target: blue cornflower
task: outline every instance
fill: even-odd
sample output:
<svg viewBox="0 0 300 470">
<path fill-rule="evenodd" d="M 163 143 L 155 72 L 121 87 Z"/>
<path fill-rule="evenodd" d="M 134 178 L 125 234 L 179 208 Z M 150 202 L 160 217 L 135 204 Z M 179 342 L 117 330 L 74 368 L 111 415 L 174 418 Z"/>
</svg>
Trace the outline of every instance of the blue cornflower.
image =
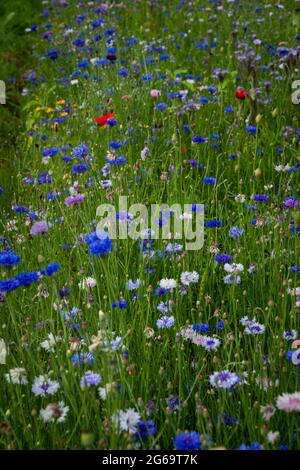
<svg viewBox="0 0 300 470">
<path fill-rule="evenodd" d="M 218 321 L 215 327 L 215 331 L 219 331 L 223 329 L 225 325 L 226 324 L 222 321 Z"/>
<path fill-rule="evenodd" d="M 192 138 L 192 142 L 195 143 L 202 143 L 206 142 L 207 139 L 205 137 L 197 136 L 193 136 Z"/>
<path fill-rule="evenodd" d="M 231 255 L 230 254 L 222 253 L 215 256 L 215 261 L 219 263 L 230 263 L 232 260 L 233 259 Z"/>
<path fill-rule="evenodd" d="M 225 112 L 228 113 L 234 113 L 234 108 L 233 108 L 229 106 L 225 106 L 224 109 Z"/>
<path fill-rule="evenodd" d="M 269 196 L 265 194 L 255 194 L 254 193 L 253 198 L 256 202 L 267 202 L 269 200 Z"/>
<path fill-rule="evenodd" d="M 52 182 L 52 176 L 47 172 L 43 173 L 39 173 L 37 180 L 38 185 L 39 184 L 50 183 Z"/>
<path fill-rule="evenodd" d="M 20 281 L 15 278 L 11 278 L 3 281 L 0 281 L 0 292 L 11 291 L 16 289 L 21 286 Z"/>
<path fill-rule="evenodd" d="M 222 224 L 222 222 L 218 220 L 210 220 L 206 221 L 204 225 L 205 225 L 206 228 L 217 228 L 221 226 Z"/>
<path fill-rule="evenodd" d="M 120 70 L 119 70 L 118 74 L 119 76 L 123 76 L 123 77 L 128 75 L 129 73 L 129 69 L 125 68 L 124 68 Z"/>
<path fill-rule="evenodd" d="M 235 450 L 262 450 L 263 448 L 259 443 L 254 441 L 250 445 L 242 444 Z"/>
<path fill-rule="evenodd" d="M 93 365 L 94 361 L 94 357 L 92 353 L 88 352 L 89 353 L 80 353 L 76 352 L 72 357 L 72 364 L 75 365 L 79 363 L 80 364 L 89 365 Z"/>
<path fill-rule="evenodd" d="M 137 431 L 135 435 L 137 441 L 140 441 L 141 438 L 146 438 L 150 436 L 155 436 L 157 433 L 157 429 L 155 425 L 153 420 L 141 421 L 143 420 L 139 421 L 137 427 Z"/>
<path fill-rule="evenodd" d="M 16 274 L 15 278 L 18 282 L 19 280 L 20 286 L 28 286 L 35 282 L 37 282 L 39 278 L 39 274 L 37 272 L 33 271 L 34 272 L 24 272 L 17 275 Z"/>
<path fill-rule="evenodd" d="M 49 276 L 51 276 L 58 271 L 60 267 L 58 263 L 49 263 L 47 266 L 46 270 L 46 274 Z"/>
<path fill-rule="evenodd" d="M 215 177 L 206 177 L 204 178 L 203 179 L 203 183 L 212 185 L 216 184 L 217 180 Z"/>
<path fill-rule="evenodd" d="M 210 330 L 210 325 L 208 324 L 202 323 L 204 324 L 199 323 L 195 323 L 194 325 L 193 323 L 193 331 L 201 333 L 205 333 Z"/>
<path fill-rule="evenodd" d="M 127 308 L 127 301 L 123 299 L 119 301 L 117 301 L 112 303 L 111 306 L 113 308 L 118 308 L 118 307 L 122 309 Z"/>
<path fill-rule="evenodd" d="M 177 434 L 174 440 L 174 446 L 176 450 L 197 450 L 201 449 L 201 445 L 200 436 L 197 432 L 193 431 L 191 432 L 185 432 Z"/>
<path fill-rule="evenodd" d="M 58 147 L 55 147 L 51 148 L 46 148 L 42 149 L 42 156 L 47 157 L 45 156 L 50 156 L 52 157 L 56 155 L 58 153 L 59 149 Z"/>
<path fill-rule="evenodd" d="M 77 164 L 72 166 L 72 172 L 73 174 L 82 173 L 86 172 L 88 169 L 89 168 L 85 165 Z"/>
<path fill-rule="evenodd" d="M 161 103 L 157 103 L 155 106 L 155 109 L 162 111 L 166 109 L 167 108 L 167 104 L 162 102 Z"/>
<path fill-rule="evenodd" d="M 255 134 L 257 131 L 257 130 L 256 126 L 250 125 L 246 128 L 247 133 L 251 134 Z"/>
<path fill-rule="evenodd" d="M 115 141 L 111 141 L 110 143 L 109 141 L 109 146 L 113 149 L 118 149 L 123 145 L 119 142 Z"/>
<path fill-rule="evenodd" d="M 96 255 L 104 256 L 108 254 L 112 249 L 112 243 L 109 237 L 107 235 L 107 237 L 103 239 L 99 239 L 89 244 L 89 248 L 88 249 L 91 254 Z"/>
<path fill-rule="evenodd" d="M 15 206 L 12 208 L 14 212 L 19 213 L 26 213 L 28 212 L 28 208 L 25 206 Z"/>
<path fill-rule="evenodd" d="M 0 252 L 0 265 L 5 266 L 12 266 L 18 264 L 20 261 L 20 256 L 15 253 L 11 251 L 2 251 L 4 252 Z"/>
<path fill-rule="evenodd" d="M 72 152 L 75 157 L 82 162 L 86 161 L 86 160 L 90 161 L 91 159 L 90 152 L 88 146 L 84 143 L 82 143 L 77 146 L 73 148 Z"/>
</svg>

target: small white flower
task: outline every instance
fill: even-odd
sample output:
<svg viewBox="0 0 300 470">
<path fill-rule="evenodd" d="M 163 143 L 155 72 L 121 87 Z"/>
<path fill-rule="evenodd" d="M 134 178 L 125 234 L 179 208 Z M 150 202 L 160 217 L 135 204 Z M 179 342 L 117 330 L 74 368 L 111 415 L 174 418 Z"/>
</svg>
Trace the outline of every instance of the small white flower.
<svg viewBox="0 0 300 470">
<path fill-rule="evenodd" d="M 114 390 L 115 384 L 113 381 L 112 383 L 108 383 L 103 387 L 99 387 L 98 390 L 100 397 L 102 400 L 106 400 L 107 396 Z"/>
<path fill-rule="evenodd" d="M 48 333 L 48 339 L 40 343 L 40 347 L 44 349 L 49 352 L 54 352 L 56 344 L 60 339 L 59 337 L 55 337 L 51 332 L 49 335 Z"/>
<path fill-rule="evenodd" d="M 96 279 L 95 279 L 92 277 L 88 277 L 81 280 L 78 285 L 80 289 L 85 290 L 96 287 L 97 284 Z"/>
<path fill-rule="evenodd" d="M 235 201 L 240 203 L 244 203 L 246 200 L 246 196 L 243 194 L 237 194 L 239 195 L 235 196 Z"/>
<path fill-rule="evenodd" d="M 274 443 L 280 436 L 280 435 L 279 431 L 274 431 L 276 432 L 269 431 L 267 435 L 267 439 L 270 444 L 274 444 Z"/>
</svg>

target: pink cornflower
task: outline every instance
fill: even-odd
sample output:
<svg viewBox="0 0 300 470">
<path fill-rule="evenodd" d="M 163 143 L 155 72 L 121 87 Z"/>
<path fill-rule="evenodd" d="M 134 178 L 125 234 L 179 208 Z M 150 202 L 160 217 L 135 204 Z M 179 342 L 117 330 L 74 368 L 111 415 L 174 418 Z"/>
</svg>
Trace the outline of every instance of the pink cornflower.
<svg viewBox="0 0 300 470">
<path fill-rule="evenodd" d="M 157 98 L 161 96 L 161 92 L 159 90 L 153 89 L 152 89 L 150 93 L 150 96 L 154 98 Z"/>
<path fill-rule="evenodd" d="M 278 409 L 284 411 L 288 413 L 293 412 L 299 412 L 300 410 L 300 392 L 296 392 L 292 393 L 285 393 L 277 397 L 277 400 L 276 404 Z"/>
</svg>

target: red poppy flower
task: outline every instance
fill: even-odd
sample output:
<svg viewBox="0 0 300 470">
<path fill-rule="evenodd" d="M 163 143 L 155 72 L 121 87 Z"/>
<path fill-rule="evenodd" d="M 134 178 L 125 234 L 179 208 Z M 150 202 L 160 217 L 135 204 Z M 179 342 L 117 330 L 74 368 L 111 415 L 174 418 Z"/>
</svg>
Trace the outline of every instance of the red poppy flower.
<svg viewBox="0 0 300 470">
<path fill-rule="evenodd" d="M 112 119 L 116 117 L 116 114 L 106 114 L 106 115 L 99 117 L 95 118 L 94 121 L 101 127 L 102 127 L 106 124 L 109 119 Z"/>
<path fill-rule="evenodd" d="M 238 88 L 235 93 L 235 97 L 240 100 L 244 100 L 245 99 L 247 95 L 247 91 L 243 88 Z"/>
</svg>

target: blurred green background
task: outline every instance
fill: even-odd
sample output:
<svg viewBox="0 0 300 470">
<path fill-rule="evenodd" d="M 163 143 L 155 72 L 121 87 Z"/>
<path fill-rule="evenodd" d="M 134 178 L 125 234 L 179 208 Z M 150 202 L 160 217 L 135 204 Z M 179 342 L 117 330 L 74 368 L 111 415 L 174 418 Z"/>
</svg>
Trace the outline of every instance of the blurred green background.
<svg viewBox="0 0 300 470">
<path fill-rule="evenodd" d="M 24 84 L 21 75 L 29 70 L 33 61 L 31 48 L 29 47 L 30 33 L 25 32 L 25 29 L 35 24 L 40 15 L 42 4 L 41 0 L 10 0 L 0 2 L 0 80 L 4 81 L 6 85 L 6 105 L 0 105 L 0 185 L 5 191 L 1 198 L 1 204 L 7 204 L 10 185 L 13 184 L 13 177 L 16 172 L 14 164 L 16 157 L 18 136 L 23 129 L 21 102 L 22 97 L 21 94 Z M 15 80 L 15 83 L 11 83 L 11 79 Z"/>
</svg>

